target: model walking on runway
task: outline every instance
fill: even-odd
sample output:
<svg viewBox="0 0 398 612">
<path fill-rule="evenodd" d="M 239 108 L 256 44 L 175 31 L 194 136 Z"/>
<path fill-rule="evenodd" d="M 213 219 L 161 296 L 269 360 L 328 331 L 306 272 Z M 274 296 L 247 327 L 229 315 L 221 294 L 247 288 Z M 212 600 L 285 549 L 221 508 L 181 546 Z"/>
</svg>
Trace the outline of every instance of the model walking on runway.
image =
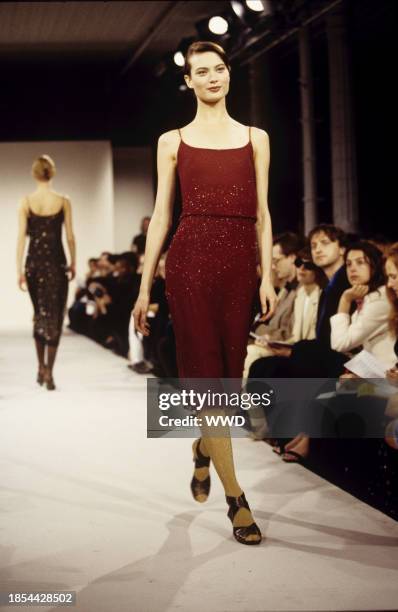
<svg viewBox="0 0 398 612">
<path fill-rule="evenodd" d="M 48 390 L 54 390 L 53 368 L 60 339 L 65 311 L 68 289 L 68 272 L 70 281 L 75 277 L 75 243 L 72 226 L 71 204 L 68 198 L 57 193 L 52 189 L 51 180 L 55 173 L 55 164 L 49 156 L 43 155 L 33 163 L 32 174 L 37 184 L 36 191 L 22 199 L 19 209 L 19 228 L 17 248 L 17 273 L 19 287 L 24 291 L 26 284 L 34 307 L 33 331 L 38 361 L 37 381 L 41 386 L 44 382 Z M 66 233 L 71 262 L 68 268 L 62 242 L 62 226 L 65 222 Z M 28 251 L 24 271 L 23 262 L 27 234 L 30 238 Z"/>
<path fill-rule="evenodd" d="M 187 86 L 196 94 L 197 110 L 194 120 L 183 128 L 161 134 L 158 145 L 158 188 L 154 212 L 148 230 L 144 266 L 139 296 L 133 312 L 136 328 L 146 336 L 149 332 L 146 314 L 148 309 L 150 289 L 157 261 L 171 225 L 177 168 L 183 197 L 182 214 L 166 258 L 166 291 L 176 339 L 178 373 L 181 379 L 241 379 L 258 280 L 256 268 L 258 247 L 262 272 L 260 294 L 264 320 L 273 315 L 276 299 L 271 279 L 272 232 L 267 200 L 269 157 L 269 140 L 265 131 L 240 124 L 227 113 L 225 100 L 230 84 L 230 66 L 223 48 L 211 42 L 195 42 L 187 51 L 184 76 Z M 262 536 L 235 475 L 230 432 L 216 437 L 201 427 L 202 437 L 193 442 L 195 469 L 191 484 L 192 495 L 199 502 L 206 502 L 210 489 L 209 465 L 212 461 L 224 487 L 234 535 L 238 542 L 252 545 L 261 543 Z"/>
</svg>

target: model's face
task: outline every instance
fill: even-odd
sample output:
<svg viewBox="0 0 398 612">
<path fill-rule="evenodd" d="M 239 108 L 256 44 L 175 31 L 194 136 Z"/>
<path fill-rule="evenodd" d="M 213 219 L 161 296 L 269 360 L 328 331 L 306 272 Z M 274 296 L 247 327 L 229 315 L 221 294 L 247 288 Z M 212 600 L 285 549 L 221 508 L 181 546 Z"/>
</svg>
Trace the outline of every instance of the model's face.
<svg viewBox="0 0 398 612">
<path fill-rule="evenodd" d="M 398 269 L 392 259 L 388 258 L 385 265 L 385 269 L 387 277 L 387 286 L 394 291 L 398 298 Z"/>
<path fill-rule="evenodd" d="M 311 240 L 311 252 L 314 263 L 321 268 L 326 268 L 335 264 L 339 258 L 342 258 L 344 254 L 344 248 L 340 246 L 339 241 L 332 241 L 325 232 L 321 231 L 315 234 L 314 234 Z"/>
<path fill-rule="evenodd" d="M 274 244 L 272 252 L 272 266 L 278 279 L 283 280 L 288 278 L 295 274 L 296 270 L 294 265 L 295 255 L 285 256 L 281 248 L 280 244 Z"/>
<path fill-rule="evenodd" d="M 351 285 L 365 285 L 369 283 L 371 275 L 371 270 L 370 265 L 367 260 L 363 251 L 359 250 L 352 250 L 347 254 L 346 265 L 347 276 Z"/>
<path fill-rule="evenodd" d="M 216 102 L 227 95 L 229 89 L 230 77 L 228 69 L 219 55 L 212 51 L 208 51 L 199 54 L 195 54 L 190 57 L 191 75 L 183 75 L 188 87 L 194 90 L 196 97 L 205 102 L 209 103 Z"/>
</svg>

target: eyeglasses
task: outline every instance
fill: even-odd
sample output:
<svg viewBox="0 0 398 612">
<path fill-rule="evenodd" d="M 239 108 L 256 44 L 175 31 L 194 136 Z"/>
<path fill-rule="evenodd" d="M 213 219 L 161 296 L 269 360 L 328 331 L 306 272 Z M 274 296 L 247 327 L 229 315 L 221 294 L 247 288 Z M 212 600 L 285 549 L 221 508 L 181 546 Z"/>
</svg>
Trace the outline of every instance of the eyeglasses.
<svg viewBox="0 0 398 612">
<path fill-rule="evenodd" d="M 299 268 L 303 266 L 305 270 L 309 270 L 314 271 L 316 268 L 316 266 L 312 261 L 308 260 L 303 260 L 302 258 L 298 257 L 294 261 L 295 267 Z"/>
</svg>

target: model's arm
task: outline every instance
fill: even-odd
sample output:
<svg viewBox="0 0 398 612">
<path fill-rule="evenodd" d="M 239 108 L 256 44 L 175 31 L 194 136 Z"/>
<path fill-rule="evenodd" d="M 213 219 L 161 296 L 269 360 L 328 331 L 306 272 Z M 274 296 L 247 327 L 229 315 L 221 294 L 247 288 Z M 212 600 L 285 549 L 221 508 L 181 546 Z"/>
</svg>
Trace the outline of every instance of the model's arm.
<svg viewBox="0 0 398 612">
<path fill-rule="evenodd" d="M 176 154 L 178 143 L 178 138 L 174 130 L 161 135 L 158 142 L 157 158 L 158 184 L 154 210 L 148 228 L 143 269 L 139 294 L 133 313 L 135 328 L 146 336 L 150 333 L 146 319 L 153 277 L 156 270 L 163 245 L 171 227 L 172 221 L 172 214 L 175 194 L 176 166 Z"/>
<path fill-rule="evenodd" d="M 273 316 L 276 306 L 276 296 L 272 282 L 271 276 L 272 256 L 272 227 L 268 204 L 268 179 L 270 160 L 270 150 L 268 134 L 263 130 L 254 127 L 253 132 L 253 140 L 254 158 L 256 177 L 257 201 L 257 235 L 260 254 L 261 276 L 260 297 L 263 315 L 262 320 L 267 320 Z"/>
<path fill-rule="evenodd" d="M 27 218 L 27 202 L 26 198 L 23 198 L 20 204 L 18 211 L 18 227 L 17 250 L 17 272 L 18 284 L 21 290 L 26 290 L 23 286 L 26 282 L 25 276 L 23 270 L 23 260 L 25 248 L 26 240 Z"/>
<path fill-rule="evenodd" d="M 70 255 L 71 262 L 69 268 L 68 268 L 71 274 L 70 279 L 71 281 L 74 277 L 76 272 L 76 248 L 75 239 L 73 231 L 72 220 L 72 212 L 70 199 L 68 197 L 64 197 L 64 217 L 66 234 L 68 247 Z"/>
</svg>

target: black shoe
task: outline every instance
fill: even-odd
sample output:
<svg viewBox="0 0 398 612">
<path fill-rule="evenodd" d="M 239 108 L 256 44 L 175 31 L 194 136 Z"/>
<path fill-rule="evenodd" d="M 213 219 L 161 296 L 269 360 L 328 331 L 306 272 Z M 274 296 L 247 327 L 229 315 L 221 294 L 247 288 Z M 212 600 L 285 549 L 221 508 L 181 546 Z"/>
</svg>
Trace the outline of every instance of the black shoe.
<svg viewBox="0 0 398 612">
<path fill-rule="evenodd" d="M 233 526 L 233 534 L 236 540 L 240 543 L 248 545 L 257 545 L 261 543 L 262 535 L 256 523 L 254 522 L 247 526 Z M 250 507 L 245 497 L 244 491 L 239 497 L 226 496 L 226 500 L 229 506 L 228 515 L 232 523 L 239 509 L 243 507 L 250 511 Z M 247 537 L 255 534 L 259 538 L 250 540 Z"/>
<path fill-rule="evenodd" d="M 52 374 L 46 369 L 44 377 L 44 381 L 46 384 L 47 390 L 55 390 L 56 388 Z"/>
<path fill-rule="evenodd" d="M 127 367 L 132 370 L 136 373 L 141 374 L 147 374 L 151 372 L 152 368 L 147 364 L 143 361 L 132 364 L 129 364 Z"/>
<path fill-rule="evenodd" d="M 210 491 L 210 483 L 211 485 L 210 474 L 204 480 L 200 480 L 193 476 L 190 485 L 191 489 L 194 499 L 200 503 L 206 502 Z M 210 463 L 210 457 L 207 457 L 202 454 L 199 447 L 201 439 L 200 437 L 199 439 L 194 441 L 193 446 L 192 445 L 194 455 L 193 460 L 195 464 L 195 469 L 203 467 L 209 467 Z"/>
<path fill-rule="evenodd" d="M 40 368 L 39 368 L 37 376 L 37 382 L 41 387 L 43 384 L 45 379 L 44 370 L 43 370 Z"/>
</svg>

